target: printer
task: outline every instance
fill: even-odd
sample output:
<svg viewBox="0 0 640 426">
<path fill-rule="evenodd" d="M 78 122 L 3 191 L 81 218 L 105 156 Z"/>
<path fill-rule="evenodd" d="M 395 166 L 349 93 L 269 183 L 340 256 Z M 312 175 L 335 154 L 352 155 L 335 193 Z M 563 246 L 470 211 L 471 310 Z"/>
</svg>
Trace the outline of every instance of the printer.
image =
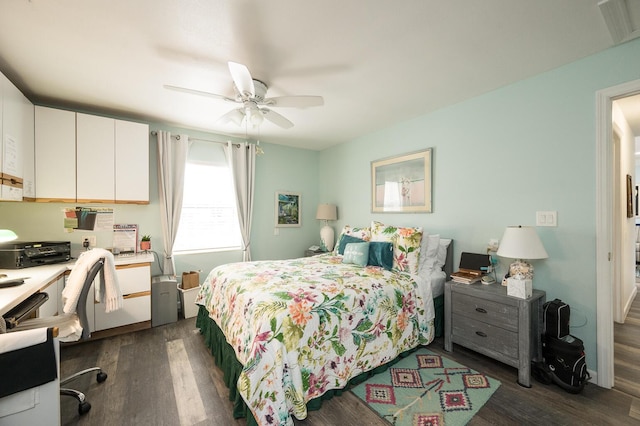
<svg viewBox="0 0 640 426">
<path fill-rule="evenodd" d="M 12 241 L 0 244 L 0 269 L 18 269 L 64 262 L 71 260 L 71 246 L 69 241 L 51 241 L 29 242 Z"/>
</svg>

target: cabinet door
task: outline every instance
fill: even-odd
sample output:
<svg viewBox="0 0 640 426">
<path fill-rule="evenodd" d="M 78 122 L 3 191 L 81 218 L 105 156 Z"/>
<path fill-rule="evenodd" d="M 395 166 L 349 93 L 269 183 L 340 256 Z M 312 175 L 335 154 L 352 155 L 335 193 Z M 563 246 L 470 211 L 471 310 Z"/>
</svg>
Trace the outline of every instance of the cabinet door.
<svg viewBox="0 0 640 426">
<path fill-rule="evenodd" d="M 0 143 L 1 152 L 0 171 L 2 174 L 2 182 L 0 186 L 0 200 L 22 201 L 23 184 L 22 180 L 23 176 L 23 145 L 24 141 L 22 121 L 23 121 L 23 114 L 22 103 L 23 95 L 4 75 L 0 74 L 0 78 L 2 109 L 2 114 L 0 115 L 2 123 L 2 139 Z"/>
<path fill-rule="evenodd" d="M 22 101 L 23 95 L 4 75 L 0 75 L 0 83 L 2 86 L 2 120 L 3 124 L 2 131 L 3 138 L 2 170 L 2 174 L 17 178 L 22 179 L 23 173 L 23 166 L 22 147 L 23 137 L 22 114 L 23 116 Z"/>
<path fill-rule="evenodd" d="M 64 275 L 61 275 L 50 282 L 42 291 L 48 294 L 49 298 L 45 303 L 38 308 L 38 317 L 47 317 L 54 316 L 59 314 L 63 311 L 58 309 L 61 304 L 61 297 L 62 285 L 64 285 Z M 62 279 L 62 284 L 60 282 Z"/>
<path fill-rule="evenodd" d="M 115 180 L 116 202 L 126 203 L 128 202 L 149 203 L 149 125 L 120 120 L 116 120 L 116 134 L 115 145 L 116 165 Z"/>
<path fill-rule="evenodd" d="M 36 179 L 36 201 L 53 201 L 76 202 L 76 116 L 74 112 L 45 107 L 35 106 L 35 137 Z"/>
<path fill-rule="evenodd" d="M 36 198 L 35 187 L 35 151 L 34 128 L 34 106 L 26 97 L 22 96 L 22 108 L 23 112 L 22 121 L 23 133 L 22 131 L 23 145 L 23 199 L 29 199 L 32 201 Z"/>
<path fill-rule="evenodd" d="M 115 199 L 114 176 L 115 169 L 114 160 L 114 142 L 115 136 L 114 119 L 78 113 L 76 119 L 76 152 L 77 188 L 76 197 L 78 202 L 106 202 L 113 203 Z"/>
</svg>

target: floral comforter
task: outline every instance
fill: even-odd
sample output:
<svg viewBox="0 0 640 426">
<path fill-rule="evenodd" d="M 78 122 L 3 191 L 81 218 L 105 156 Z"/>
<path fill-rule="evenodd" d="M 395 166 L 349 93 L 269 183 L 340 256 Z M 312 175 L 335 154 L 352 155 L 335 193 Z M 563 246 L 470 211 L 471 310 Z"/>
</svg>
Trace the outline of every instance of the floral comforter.
<svg viewBox="0 0 640 426">
<path fill-rule="evenodd" d="M 433 302 L 428 284 L 421 283 L 418 277 L 374 267 L 363 267 L 342 263 L 341 258 L 329 254 L 290 260 L 235 263 L 217 267 L 210 272 L 197 296 L 196 303 L 205 306 L 226 337 L 244 368 L 238 381 L 238 388 L 259 425 L 282 424 L 293 425 L 292 415 L 299 419 L 307 418 L 306 402 L 320 396 L 328 390 L 343 388 L 351 378 L 390 361 L 402 352 L 433 340 Z"/>
</svg>

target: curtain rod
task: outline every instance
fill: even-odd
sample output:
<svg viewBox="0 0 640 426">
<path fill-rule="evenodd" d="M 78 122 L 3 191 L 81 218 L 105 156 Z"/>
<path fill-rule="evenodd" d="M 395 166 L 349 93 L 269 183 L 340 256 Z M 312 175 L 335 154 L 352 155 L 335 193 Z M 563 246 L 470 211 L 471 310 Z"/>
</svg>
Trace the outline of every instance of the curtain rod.
<svg viewBox="0 0 640 426">
<path fill-rule="evenodd" d="M 231 141 L 226 141 L 212 140 L 196 138 L 189 137 L 190 142 L 191 141 L 196 141 L 213 143 L 226 144 Z M 171 135 L 171 137 L 177 139 L 175 140 L 180 140 L 180 136 L 179 134 L 177 135 Z M 157 131 L 153 130 L 155 131 L 151 131 L 151 135 L 155 136 L 157 135 Z"/>
</svg>

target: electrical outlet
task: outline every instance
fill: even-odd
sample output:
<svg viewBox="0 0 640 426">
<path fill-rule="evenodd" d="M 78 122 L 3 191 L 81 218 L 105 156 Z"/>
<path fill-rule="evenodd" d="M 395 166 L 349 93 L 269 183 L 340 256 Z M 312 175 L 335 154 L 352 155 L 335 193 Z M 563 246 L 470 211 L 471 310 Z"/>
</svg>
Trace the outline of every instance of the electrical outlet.
<svg viewBox="0 0 640 426">
<path fill-rule="evenodd" d="M 89 248 L 93 248 L 96 247 L 97 243 L 97 240 L 95 235 L 86 235 L 82 237 L 82 242 L 87 241 L 88 241 L 89 245 Z"/>
</svg>

